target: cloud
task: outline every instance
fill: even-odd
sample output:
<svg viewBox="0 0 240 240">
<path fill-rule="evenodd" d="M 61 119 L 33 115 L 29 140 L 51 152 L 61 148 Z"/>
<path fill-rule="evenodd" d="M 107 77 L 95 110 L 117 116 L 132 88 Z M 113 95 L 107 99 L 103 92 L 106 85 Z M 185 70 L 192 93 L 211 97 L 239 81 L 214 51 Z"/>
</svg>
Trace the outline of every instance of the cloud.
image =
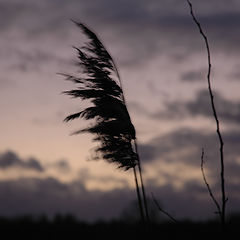
<svg viewBox="0 0 240 240">
<path fill-rule="evenodd" d="M 72 169 L 71 168 L 67 161 L 65 160 L 60 160 L 56 162 L 55 165 L 60 171 L 64 172 L 68 172 Z"/>
<path fill-rule="evenodd" d="M 62 173 L 69 173 L 71 170 L 71 166 L 69 164 L 67 160 L 63 159 L 59 160 L 47 165 L 48 170 L 49 168 L 54 169 Z"/>
<path fill-rule="evenodd" d="M 129 187 L 129 183 L 127 179 L 121 178 L 119 178 L 113 175 L 98 175 L 92 174 L 90 170 L 87 168 L 83 168 L 79 170 L 77 180 L 87 186 L 91 185 L 94 186 L 95 189 L 103 190 L 105 191 L 110 189 L 121 188 L 127 188 Z"/>
<path fill-rule="evenodd" d="M 188 71 L 190 72 L 186 72 L 182 74 L 181 79 L 182 81 L 191 82 L 196 82 L 201 81 L 203 80 L 203 76 L 202 71 Z"/>
<path fill-rule="evenodd" d="M 212 119 L 212 112 L 210 98 L 208 90 L 202 90 L 196 93 L 196 98 L 192 100 L 184 102 L 174 101 L 166 103 L 165 110 L 155 113 L 152 116 L 156 118 L 177 119 L 189 117 L 196 117 L 201 116 L 209 118 L 210 116 Z M 240 102 L 234 101 L 229 100 L 224 98 L 220 93 L 214 91 L 214 101 L 215 105 L 220 121 L 225 121 L 225 122 L 238 124 L 240 121 L 240 111 L 239 113 L 240 106 Z"/>
<path fill-rule="evenodd" d="M 57 43 L 67 39 L 73 29 L 68 19 L 74 18 L 76 20 L 83 21 L 95 30 L 101 36 L 107 36 L 111 32 L 108 42 L 114 42 L 126 56 L 121 60 L 127 64 L 146 60 L 161 53 L 165 50 L 169 51 L 173 46 L 183 46 L 188 49 L 195 50 L 202 50 L 202 46 L 199 42 L 200 35 L 193 38 L 188 36 L 194 34 L 195 28 L 190 16 L 187 4 L 176 0 L 172 1 L 167 0 L 159 2 L 154 0 L 150 1 L 138 0 L 134 0 L 130 2 L 125 0 L 114 2 L 109 0 L 97 1 L 79 1 L 75 0 L 67 1 L 61 1 L 61 8 L 59 8 L 60 1 L 56 0 L 50 2 L 46 0 L 40 3 L 36 3 L 32 1 L 26 1 L 20 4 L 19 1 L 3 1 L 1 4 L 2 11 L 0 15 L 1 29 L 5 34 L 13 32 L 17 34 L 18 42 L 29 40 L 29 42 L 41 40 L 45 36 L 46 40 Z M 219 6 L 219 2 L 214 1 L 210 4 L 206 1 L 201 1 L 201 3 L 196 2 L 195 7 L 198 15 L 201 21 L 208 28 L 208 32 L 210 39 L 214 39 L 214 46 L 220 47 L 223 51 L 239 47 L 239 38 L 236 32 L 238 28 L 240 5 L 234 1 L 227 6 L 223 5 Z M 126 53 L 123 48 L 122 44 L 129 46 Z M 21 34 L 18 33 L 21 25 Z"/>
<path fill-rule="evenodd" d="M 236 65 L 236 66 L 233 72 L 231 72 L 228 76 L 228 78 L 234 81 L 240 81 L 240 76 L 239 65 Z"/>
<path fill-rule="evenodd" d="M 0 182 L 0 193 L 2 197 L 0 199 L 0 207 L 1 215 L 10 217 L 29 214 L 36 215 L 46 214 L 47 216 L 52 217 L 57 213 L 64 214 L 72 214 L 82 220 L 89 221 L 95 221 L 100 219 L 109 220 L 114 218 L 123 217 L 123 214 L 128 207 L 133 201 L 136 202 L 136 195 L 135 191 L 128 188 L 122 188 L 104 192 L 96 190 L 88 191 L 80 181 L 64 184 L 53 178 L 40 179 L 32 178 L 23 178 L 13 181 L 4 181 Z M 186 218 L 195 219 L 202 219 L 210 217 L 214 217 L 215 206 L 212 204 L 204 185 L 194 182 L 188 182 L 182 190 L 177 191 L 170 185 L 166 184 L 160 188 L 154 185 L 146 185 L 147 192 L 153 192 L 163 208 L 174 215 L 178 219 Z M 239 211 L 239 184 L 232 185 L 228 189 L 229 199 L 228 212 Z M 156 207 L 155 211 L 158 211 Z"/>
<path fill-rule="evenodd" d="M 7 152 L 0 154 L 0 168 L 3 169 L 11 168 L 16 167 L 20 167 L 24 169 L 31 169 L 40 172 L 44 171 L 44 169 L 41 163 L 36 159 L 32 157 L 28 159 L 22 159 L 15 153 L 11 151 L 7 151 Z"/>
<path fill-rule="evenodd" d="M 146 114 L 149 115 L 149 112 L 147 108 L 146 108 L 141 104 L 135 101 L 131 101 L 128 103 L 128 107 L 129 111 L 135 113 L 135 114 L 144 115 Z"/>
<path fill-rule="evenodd" d="M 0 200 L 0 210 L 2 216 L 12 216 L 29 214 L 36 215 L 45 214 L 51 217 L 58 213 L 65 214 L 69 213 L 75 215 L 79 218 L 84 220 L 91 221 L 101 218 L 108 219 L 118 216 L 125 205 L 135 197 L 134 193 L 128 189 L 124 190 L 123 189 L 113 190 L 109 192 L 93 191 L 88 191 L 81 182 L 73 182 L 70 184 L 64 184 L 53 178 L 40 179 L 32 178 L 25 178 L 14 181 L 6 181 L 0 182 L 0 193 L 2 197 Z"/>
<path fill-rule="evenodd" d="M 11 79 L 5 78 L 1 78 L 0 81 L 0 90 L 1 92 L 14 86 L 15 86 L 15 82 Z"/>
<path fill-rule="evenodd" d="M 214 217 L 215 206 L 213 205 L 203 182 L 192 179 L 182 179 L 178 172 L 183 171 L 184 175 L 188 175 L 184 166 L 189 166 L 196 169 L 200 172 L 200 163 L 201 147 L 205 147 L 205 159 L 206 163 L 205 168 L 207 175 L 210 180 L 212 189 L 217 196 L 219 193 L 219 174 L 218 170 L 219 158 L 217 137 L 215 133 L 203 133 L 205 132 L 189 129 L 180 129 L 180 130 L 155 138 L 145 144 L 139 144 L 140 155 L 144 164 L 144 168 L 153 166 L 154 170 L 159 171 L 157 176 L 145 176 L 147 193 L 153 192 L 163 208 L 179 219 L 185 218 L 198 219 L 202 219 L 210 217 Z M 135 190 L 129 188 L 127 183 L 123 181 L 118 188 L 103 191 L 99 190 L 88 190 L 87 185 L 89 181 L 97 181 L 106 184 L 110 183 L 118 184 L 118 180 L 111 176 L 94 176 L 87 169 L 83 169 L 79 174 L 79 179 L 64 184 L 57 179 L 52 177 L 38 179 L 30 177 L 20 178 L 13 180 L 0 180 L 0 211 L 2 216 L 16 216 L 28 214 L 36 215 L 45 214 L 52 218 L 56 213 L 65 214 L 72 214 L 80 219 L 90 221 L 95 221 L 99 219 L 109 220 L 113 218 L 124 217 L 124 213 L 136 198 Z M 240 176 L 239 178 L 240 165 L 238 160 L 240 155 L 239 143 L 240 139 L 240 132 L 226 132 L 223 134 L 225 145 L 226 177 L 227 193 L 230 200 L 228 202 L 228 209 L 229 213 L 239 211 L 239 188 Z M 16 166 L 23 166 L 29 168 L 39 168 L 38 163 L 31 160 L 22 160 L 17 155 L 12 152 L 6 152 L 0 156 L 0 167 L 4 168 Z M 66 160 L 55 162 L 54 167 L 59 167 L 63 170 L 69 169 Z M 171 165 L 183 166 L 171 174 Z M 168 180 L 159 186 L 158 181 L 163 175 Z M 178 181 L 183 183 L 181 188 L 176 188 L 173 182 Z M 167 163 L 169 168 L 164 170 L 162 163 Z"/>
<path fill-rule="evenodd" d="M 15 179 L 21 177 L 31 177 L 35 176 L 33 177 L 39 176 L 37 177 L 49 176 L 58 177 L 56 178 L 64 179 L 64 177 L 69 178 L 69 176 L 72 180 L 72 169 L 67 159 L 61 159 L 45 163 L 41 160 L 40 160 L 35 157 L 30 157 L 26 159 L 20 157 L 16 152 L 12 151 L 9 150 L 0 154 L 0 168 L 2 171 L 6 171 L 7 172 L 3 172 L 2 179 L 12 179 L 13 176 L 14 178 Z M 17 171 L 16 173 L 15 168 L 16 168 L 20 169 L 25 171 Z M 15 170 L 11 172 L 7 171 L 8 170 Z M 32 169 L 35 172 L 31 172 Z"/>
<path fill-rule="evenodd" d="M 218 93 L 216 91 L 214 94 L 214 99 L 217 111 L 219 115 L 219 119 L 222 120 L 229 122 L 235 123 L 239 123 L 240 119 L 240 111 L 239 113 L 240 106 L 240 102 L 236 102 L 229 100 L 226 99 Z M 208 91 L 199 91 L 197 97 L 195 101 L 189 102 L 186 104 L 186 108 L 189 113 L 194 116 L 198 115 L 207 116 L 205 117 L 211 116 L 210 102 L 209 95 Z"/>
<path fill-rule="evenodd" d="M 175 171 L 177 168 L 184 173 L 189 169 L 199 174 L 197 175 L 201 177 L 200 166 L 201 149 L 204 148 L 205 154 L 204 161 L 205 159 L 205 168 L 211 181 L 218 182 L 219 180 L 219 161 L 220 157 L 219 152 L 219 144 L 217 136 L 215 132 L 209 132 L 190 129 L 185 128 L 177 130 L 153 139 L 147 143 L 143 144 L 140 144 L 139 149 L 140 155 L 145 166 L 148 166 L 154 164 L 156 171 L 159 171 L 159 176 L 163 176 L 167 182 L 175 182 L 177 175 L 180 182 L 184 183 L 193 177 L 189 173 L 189 178 Z M 224 153 L 226 169 L 226 177 L 230 183 L 240 182 L 240 175 L 239 177 L 240 166 L 239 162 L 240 154 L 239 142 L 240 142 L 240 131 L 230 131 L 222 133 L 224 144 Z M 173 171 L 170 169 L 174 167 Z M 166 164 L 167 168 L 164 168 Z"/>
</svg>

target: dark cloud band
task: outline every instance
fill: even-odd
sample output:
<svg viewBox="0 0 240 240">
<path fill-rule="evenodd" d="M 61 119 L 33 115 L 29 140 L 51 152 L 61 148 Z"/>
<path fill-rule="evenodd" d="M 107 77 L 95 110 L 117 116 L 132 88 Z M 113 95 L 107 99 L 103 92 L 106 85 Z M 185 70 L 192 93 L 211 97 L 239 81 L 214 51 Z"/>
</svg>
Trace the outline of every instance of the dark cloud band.
<svg viewBox="0 0 240 240">
<path fill-rule="evenodd" d="M 34 158 L 30 158 L 26 160 L 25 159 L 21 159 L 18 155 L 11 151 L 7 151 L 7 152 L 0 154 L 0 168 L 4 169 L 16 167 L 20 167 L 24 169 L 31 169 L 40 172 L 44 171 L 44 169 L 40 162 L 36 159 Z"/>
</svg>

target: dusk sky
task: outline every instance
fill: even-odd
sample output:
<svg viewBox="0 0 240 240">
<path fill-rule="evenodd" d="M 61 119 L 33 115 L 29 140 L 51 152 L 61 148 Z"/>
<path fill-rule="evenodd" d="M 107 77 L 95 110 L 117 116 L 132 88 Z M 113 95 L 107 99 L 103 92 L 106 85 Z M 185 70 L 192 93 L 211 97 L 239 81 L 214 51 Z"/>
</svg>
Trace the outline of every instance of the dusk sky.
<svg viewBox="0 0 240 240">
<path fill-rule="evenodd" d="M 62 120 L 68 115 L 83 109 L 87 104 L 78 99 L 72 99 L 60 93 L 75 87 L 57 73 L 66 73 L 73 74 L 80 70 L 75 66 L 77 56 L 72 46 L 81 47 L 87 40 L 76 26 L 70 20 L 80 21 L 90 27 L 100 38 L 116 62 L 122 79 L 124 92 L 130 114 L 136 129 L 144 172 L 146 190 L 150 198 L 152 191 L 163 207 L 177 218 L 187 217 L 193 219 L 214 217 L 215 206 L 210 199 L 202 178 L 200 167 L 201 149 L 205 149 L 205 169 L 208 180 L 216 196 L 220 198 L 219 171 L 219 149 L 215 122 L 211 112 L 209 95 L 207 89 L 207 55 L 204 42 L 190 15 L 186 0 L 118 0 L 80 0 L 0 0 L 0 127 L 0 215 L 11 216 L 25 214 L 38 214 L 45 213 L 51 216 L 56 213 L 72 213 L 84 220 L 108 219 L 119 216 L 136 197 L 133 178 L 131 170 L 125 172 L 108 163 L 91 160 L 96 143 L 92 142 L 92 136 L 87 134 L 71 136 L 71 133 L 89 125 L 87 121 L 79 119 L 65 124 Z M 224 142 L 226 170 L 226 189 L 229 200 L 227 206 L 227 213 L 240 212 L 240 146 L 240 94 L 240 0 L 192 0 L 196 15 L 208 37 L 212 58 L 212 84 Z"/>
</svg>

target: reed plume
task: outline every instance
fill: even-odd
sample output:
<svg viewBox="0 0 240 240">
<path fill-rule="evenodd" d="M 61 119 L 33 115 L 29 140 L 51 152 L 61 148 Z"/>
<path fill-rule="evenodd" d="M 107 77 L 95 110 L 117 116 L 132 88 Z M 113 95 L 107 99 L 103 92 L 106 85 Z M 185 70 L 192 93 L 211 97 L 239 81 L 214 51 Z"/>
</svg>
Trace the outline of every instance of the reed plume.
<svg viewBox="0 0 240 240">
<path fill-rule="evenodd" d="M 94 141 L 98 141 L 99 145 L 95 150 L 97 159 L 103 159 L 108 162 L 117 164 L 118 167 L 126 170 L 133 169 L 140 212 L 143 222 L 145 219 L 145 215 L 148 216 L 148 213 L 145 199 L 142 201 L 137 173 L 137 165 L 140 172 L 140 182 L 142 186 L 143 193 L 143 197 L 145 197 L 144 188 L 141 173 L 141 167 L 136 145 L 136 132 L 127 109 L 126 103 L 122 89 L 122 85 L 119 73 L 113 59 L 95 33 L 82 23 L 74 22 L 90 40 L 82 48 L 73 47 L 77 50 L 78 61 L 81 71 L 81 77 L 77 77 L 69 74 L 63 74 L 67 80 L 79 85 L 75 89 L 62 92 L 74 98 L 79 98 L 83 100 L 88 100 L 92 105 L 79 112 L 67 116 L 64 121 L 68 122 L 75 119 L 80 118 L 87 120 L 94 120 L 94 123 L 86 128 L 78 130 L 73 134 L 88 133 L 94 134 Z M 145 207 L 145 212 L 144 214 L 143 204 Z"/>
</svg>

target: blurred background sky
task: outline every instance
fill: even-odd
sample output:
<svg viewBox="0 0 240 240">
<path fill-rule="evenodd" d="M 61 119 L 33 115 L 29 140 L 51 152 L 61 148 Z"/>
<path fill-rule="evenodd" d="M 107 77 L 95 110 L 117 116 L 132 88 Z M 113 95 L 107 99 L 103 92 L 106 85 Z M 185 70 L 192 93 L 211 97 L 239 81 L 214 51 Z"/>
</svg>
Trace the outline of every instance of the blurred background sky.
<svg viewBox="0 0 240 240">
<path fill-rule="evenodd" d="M 119 215 L 135 197 L 132 172 L 124 172 L 103 161 L 90 161 L 95 144 L 89 134 L 70 136 L 70 133 L 87 125 L 87 121 L 79 120 L 65 124 L 62 120 L 69 114 L 80 110 L 86 105 L 77 99 L 73 100 L 60 92 L 73 88 L 71 84 L 55 73 L 76 73 L 76 54 L 72 46 L 82 46 L 86 39 L 70 19 L 83 22 L 96 32 L 117 63 L 122 78 L 125 95 L 131 117 L 136 128 L 144 171 L 144 177 L 148 194 L 153 192 L 165 210 L 169 211 L 177 218 L 189 217 L 193 219 L 214 217 L 215 207 L 212 203 L 202 179 L 200 168 L 201 148 L 205 148 L 206 174 L 214 192 L 219 198 L 219 161 L 218 142 L 207 90 L 207 58 L 204 42 L 190 16 L 187 2 L 183 0 L 121 0 L 117 1 L 105 0 L 40 0 L 0 0 L 0 185 L 0 215 L 12 216 L 22 214 L 38 214 L 45 213 L 51 216 L 57 212 L 74 214 L 84 220 L 108 219 Z M 240 127 L 240 62 L 239 58 L 240 48 L 240 2 L 236 0 L 192 0 L 196 14 L 208 37 L 212 56 L 212 84 L 225 146 L 226 178 L 226 189 L 229 199 L 227 207 L 228 213 L 240 211 L 239 203 L 240 197 Z"/>
</svg>

